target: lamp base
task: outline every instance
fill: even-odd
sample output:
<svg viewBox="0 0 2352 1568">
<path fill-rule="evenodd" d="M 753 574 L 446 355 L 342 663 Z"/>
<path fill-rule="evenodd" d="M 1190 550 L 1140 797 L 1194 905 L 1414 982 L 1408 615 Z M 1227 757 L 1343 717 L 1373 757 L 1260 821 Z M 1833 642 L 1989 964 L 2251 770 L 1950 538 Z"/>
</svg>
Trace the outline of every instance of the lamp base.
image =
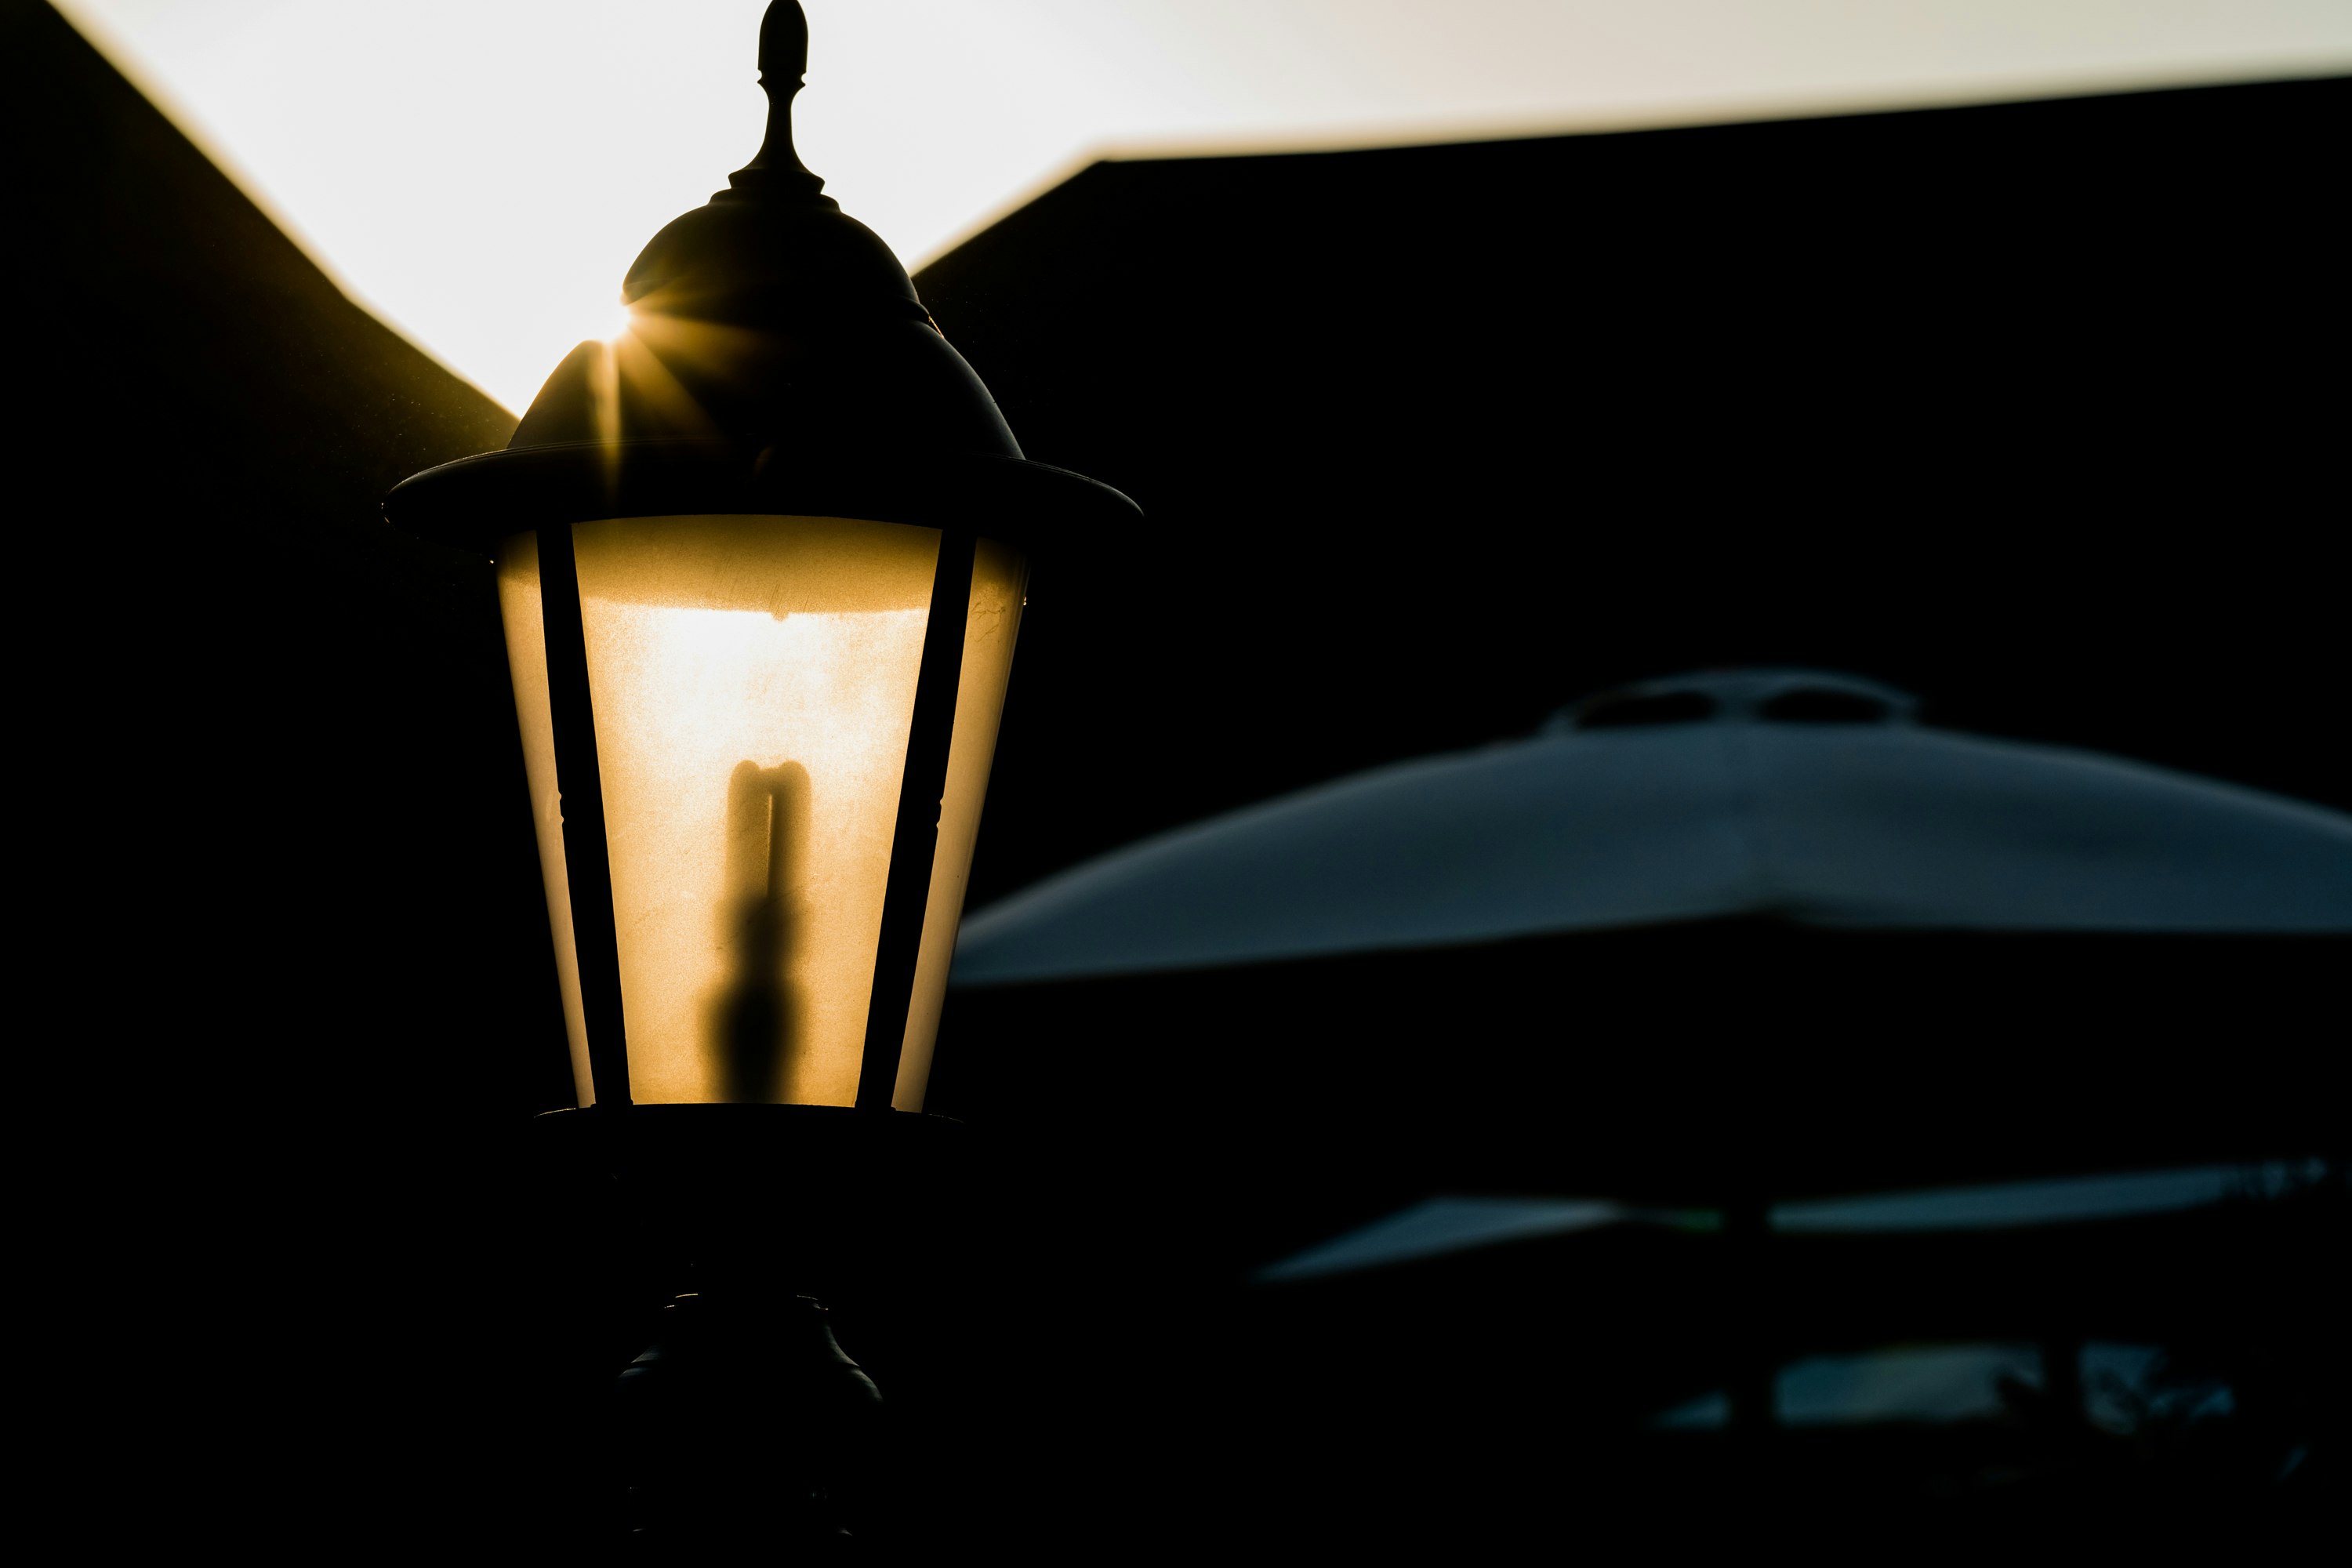
<svg viewBox="0 0 2352 1568">
<path fill-rule="evenodd" d="M 872 1380 L 835 1342 L 824 1307 L 813 1299 L 738 1290 L 680 1295 L 660 1312 L 656 1340 L 622 1373 L 614 1390 L 618 1447 L 627 1488 L 626 1513 L 632 1558 L 642 1561 L 722 1561 L 736 1556 L 838 1562 L 859 1556 L 858 1528 L 873 1506 L 882 1400 Z"/>
<path fill-rule="evenodd" d="M 959 1231 L 960 1195 L 971 1188 L 969 1130 L 945 1118 L 835 1107 L 707 1104 L 593 1107 L 537 1117 L 531 1131 L 558 1189 L 583 1194 L 624 1272 L 673 1299 L 652 1315 L 650 1343 L 620 1375 L 612 1404 L 630 1552 L 642 1561 L 772 1558 L 782 1546 L 818 1562 L 856 1560 L 873 1513 L 881 1407 L 875 1384 L 835 1342 L 821 1299 L 839 1301 L 860 1324 L 887 1331 L 895 1303 L 932 1299 L 916 1281 Z"/>
</svg>

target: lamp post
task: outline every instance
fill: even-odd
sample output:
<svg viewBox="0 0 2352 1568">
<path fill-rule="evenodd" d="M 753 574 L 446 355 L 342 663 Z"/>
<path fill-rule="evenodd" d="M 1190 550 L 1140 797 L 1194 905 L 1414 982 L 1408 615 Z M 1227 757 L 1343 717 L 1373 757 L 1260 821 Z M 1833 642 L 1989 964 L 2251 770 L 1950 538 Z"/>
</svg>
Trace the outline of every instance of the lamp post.
<svg viewBox="0 0 2352 1568">
<path fill-rule="evenodd" d="M 693 1264 L 695 1289 L 670 1308 L 663 1338 L 624 1378 L 639 1530 L 653 1538 L 838 1528 L 839 1470 L 872 1394 L 803 1296 L 852 1276 L 912 1192 L 936 1178 L 952 1128 L 920 1110 L 1033 552 L 1072 531 L 1136 521 L 1128 498 L 1081 476 L 1026 460 L 980 378 L 945 340 L 886 245 L 840 211 L 793 153 L 790 109 L 806 65 L 807 25 L 795 0 L 777 0 L 762 20 L 759 63 L 771 106 L 766 142 L 726 188 L 658 233 L 626 274 L 632 328 L 611 343 L 583 342 L 551 374 L 506 448 L 427 470 L 397 486 L 384 504 L 395 525 L 494 558 L 579 1105 L 541 1119 L 552 1147 L 616 1178 L 635 1215 Z"/>
</svg>

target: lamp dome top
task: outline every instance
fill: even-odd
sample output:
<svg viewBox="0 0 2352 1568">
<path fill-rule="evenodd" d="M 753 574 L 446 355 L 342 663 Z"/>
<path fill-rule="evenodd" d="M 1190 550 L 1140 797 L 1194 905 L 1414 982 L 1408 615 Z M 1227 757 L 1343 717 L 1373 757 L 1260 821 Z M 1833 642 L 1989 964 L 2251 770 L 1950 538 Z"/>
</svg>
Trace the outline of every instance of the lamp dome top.
<svg viewBox="0 0 2352 1568">
<path fill-rule="evenodd" d="M 1016 542 L 1068 527 L 1129 522 L 1140 515 L 1129 499 L 1085 477 L 1026 459 L 984 384 L 940 331 L 903 267 L 880 237 L 841 212 L 793 151 L 791 107 L 805 69 L 808 27 L 797 0 L 774 0 L 762 19 L 758 61 L 771 110 L 762 147 L 708 203 L 665 226 L 631 265 L 622 290 L 633 321 L 615 339 L 580 343 L 543 384 L 504 451 L 462 459 L 407 479 L 385 500 L 386 515 L 407 530 L 476 550 L 545 522 L 606 517 L 785 511 L 941 526 L 987 526 Z"/>
<path fill-rule="evenodd" d="M 760 84 L 770 103 L 765 138 L 756 155 L 706 203 L 661 228 L 630 266 L 621 293 L 635 324 L 614 345 L 584 344 L 549 379 L 509 443 L 520 448 L 589 440 L 718 439 L 789 459 L 793 452 L 887 447 L 900 452 L 1020 457 L 1020 448 L 984 385 L 940 334 L 903 267 L 880 237 L 842 212 L 793 148 L 792 106 L 807 66 L 808 27 L 798 0 L 776 0 L 763 16 L 759 43 Z"/>
</svg>

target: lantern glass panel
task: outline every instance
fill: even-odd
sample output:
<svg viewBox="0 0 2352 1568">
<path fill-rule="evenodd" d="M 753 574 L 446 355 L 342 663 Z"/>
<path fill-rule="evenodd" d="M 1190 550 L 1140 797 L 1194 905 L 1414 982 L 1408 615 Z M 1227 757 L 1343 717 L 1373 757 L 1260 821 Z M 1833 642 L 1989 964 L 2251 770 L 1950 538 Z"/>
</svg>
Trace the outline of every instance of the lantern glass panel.
<svg viewBox="0 0 2352 1568">
<path fill-rule="evenodd" d="M 936 530 L 835 518 L 731 515 L 609 520 L 575 525 L 573 536 L 604 794 L 632 1095 L 644 1103 L 737 1101 L 851 1105 L 857 1089 L 898 805 L 940 538 Z M 1024 566 L 1015 552 L 983 541 L 977 553 L 938 847 L 894 1105 L 919 1110 L 1021 609 Z M 501 548 L 499 586 L 580 1103 L 593 1100 L 562 835 L 535 539 L 525 533 Z"/>
</svg>

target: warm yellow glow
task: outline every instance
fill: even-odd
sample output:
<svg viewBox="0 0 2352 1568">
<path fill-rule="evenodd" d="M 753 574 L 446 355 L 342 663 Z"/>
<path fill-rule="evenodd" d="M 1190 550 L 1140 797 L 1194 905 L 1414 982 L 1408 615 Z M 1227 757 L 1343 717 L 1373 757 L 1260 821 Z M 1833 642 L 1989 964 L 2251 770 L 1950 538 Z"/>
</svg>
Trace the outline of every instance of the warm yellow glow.
<svg viewBox="0 0 2352 1568">
<path fill-rule="evenodd" d="M 551 712 L 536 540 L 527 534 L 509 541 L 502 549 L 498 580 L 501 612 L 525 758 L 527 782 L 541 858 L 572 1064 L 580 1105 L 594 1102 L 570 904 Z M 518 954 L 525 963 L 537 961 L 527 950 Z"/>
<path fill-rule="evenodd" d="M 1025 591 L 1026 563 L 1015 551 L 984 540 L 977 549 L 950 759 L 924 928 L 893 1105 L 900 1110 L 921 1110 L 1009 677 Z"/>
<path fill-rule="evenodd" d="M 611 345 L 618 345 L 622 340 L 629 335 L 635 324 L 635 314 L 627 306 L 616 306 L 603 335 L 604 342 Z"/>
<path fill-rule="evenodd" d="M 629 331 L 610 342 L 598 372 L 597 407 L 607 441 L 619 439 L 621 391 L 625 387 L 632 408 L 635 437 L 697 437 L 721 433 L 671 366 L 687 365 L 698 378 L 722 385 L 744 386 L 755 380 L 761 355 L 773 353 L 773 342 L 761 331 L 700 320 L 681 312 L 667 290 L 656 290 L 632 306 Z"/>
<path fill-rule="evenodd" d="M 849 1105 L 856 1093 L 908 729 L 940 541 L 936 531 L 839 519 L 749 516 L 609 520 L 574 528 L 601 764 L 634 1100 L 645 1102 L 740 1100 Z M 977 565 L 941 835 L 907 1056 L 921 1064 L 900 1076 L 900 1093 L 919 1102 L 1017 624 L 1023 565 L 1012 552 L 984 544 Z M 568 913 L 533 541 L 524 535 L 501 550 L 500 582 L 576 1070 L 586 1100 L 585 1044 Z"/>
</svg>

